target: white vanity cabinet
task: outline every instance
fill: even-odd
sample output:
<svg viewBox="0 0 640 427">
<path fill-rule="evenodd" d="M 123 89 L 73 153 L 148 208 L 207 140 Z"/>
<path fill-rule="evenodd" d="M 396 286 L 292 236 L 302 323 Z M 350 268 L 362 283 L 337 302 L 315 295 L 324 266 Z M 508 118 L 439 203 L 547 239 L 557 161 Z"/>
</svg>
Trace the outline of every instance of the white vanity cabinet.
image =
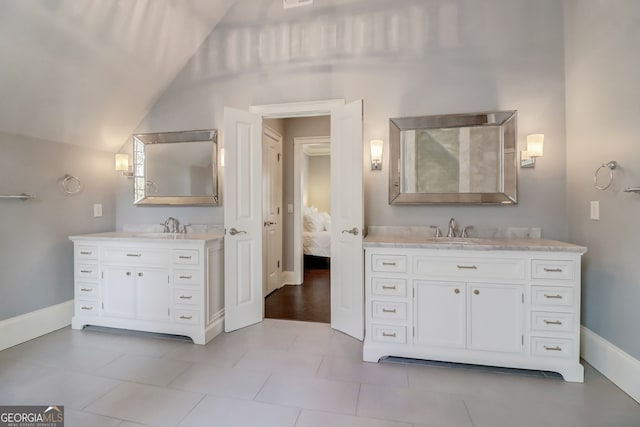
<svg viewBox="0 0 640 427">
<path fill-rule="evenodd" d="M 180 235 L 171 238 L 160 236 L 147 238 L 125 233 L 101 233 L 89 235 L 70 237 L 74 241 L 75 265 L 75 314 L 72 321 L 73 329 L 81 329 L 87 325 L 103 326 L 189 336 L 196 344 L 204 344 L 223 330 L 224 314 L 223 271 L 223 240 L 221 235 Z"/>
<path fill-rule="evenodd" d="M 373 244 L 365 242 L 365 336 L 363 355 L 365 361 L 376 362 L 384 356 L 394 356 L 466 363 L 553 371 L 561 373 L 567 381 L 583 381 L 583 369 L 579 362 L 580 267 L 581 246 L 574 250 L 554 251 L 549 249 L 550 241 L 541 249 L 518 246 L 514 249 L 503 243 L 498 251 L 490 245 L 477 246 L 451 245 L 399 245 L 375 239 Z"/>
</svg>

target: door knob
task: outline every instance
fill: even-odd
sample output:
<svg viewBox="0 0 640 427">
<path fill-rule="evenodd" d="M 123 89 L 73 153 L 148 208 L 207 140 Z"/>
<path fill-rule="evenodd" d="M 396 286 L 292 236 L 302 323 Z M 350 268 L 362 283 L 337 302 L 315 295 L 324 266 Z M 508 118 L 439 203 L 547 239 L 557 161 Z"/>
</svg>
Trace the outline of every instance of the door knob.
<svg viewBox="0 0 640 427">
<path fill-rule="evenodd" d="M 351 228 L 353 229 L 346 230 L 342 230 L 343 235 L 345 233 L 351 234 L 355 236 L 357 236 L 359 232 L 359 229 L 356 227 Z"/>
<path fill-rule="evenodd" d="M 246 234 L 246 231 L 242 230 L 238 230 L 235 228 L 231 228 L 229 232 L 230 235 L 234 236 L 238 234 Z"/>
</svg>

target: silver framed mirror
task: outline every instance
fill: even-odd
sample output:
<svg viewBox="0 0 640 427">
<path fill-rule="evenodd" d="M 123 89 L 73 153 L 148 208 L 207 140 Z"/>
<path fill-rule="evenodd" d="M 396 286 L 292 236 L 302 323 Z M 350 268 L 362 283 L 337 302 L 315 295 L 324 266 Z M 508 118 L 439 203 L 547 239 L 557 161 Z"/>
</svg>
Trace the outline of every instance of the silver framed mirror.
<svg viewBox="0 0 640 427">
<path fill-rule="evenodd" d="M 140 134 L 133 134 L 133 155 L 134 205 L 219 205 L 217 130 L 196 130 L 194 131 L 184 131 Z"/>
<path fill-rule="evenodd" d="M 517 141 L 516 124 L 517 110 L 398 118 L 390 119 L 389 149 L 390 153 L 389 204 L 492 204 L 511 205 L 517 203 Z"/>
</svg>

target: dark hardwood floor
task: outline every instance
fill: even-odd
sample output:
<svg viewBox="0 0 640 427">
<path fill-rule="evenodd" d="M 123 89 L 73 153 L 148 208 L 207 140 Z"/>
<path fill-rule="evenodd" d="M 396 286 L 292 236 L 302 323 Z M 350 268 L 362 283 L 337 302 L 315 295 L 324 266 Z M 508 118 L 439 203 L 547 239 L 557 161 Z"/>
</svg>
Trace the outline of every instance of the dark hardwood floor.
<svg viewBox="0 0 640 427">
<path fill-rule="evenodd" d="M 326 268 L 320 268 L 316 269 L 304 269 L 304 280 L 302 285 L 286 285 L 267 296 L 265 300 L 265 317 L 270 318 L 330 323 L 330 270 Z"/>
</svg>

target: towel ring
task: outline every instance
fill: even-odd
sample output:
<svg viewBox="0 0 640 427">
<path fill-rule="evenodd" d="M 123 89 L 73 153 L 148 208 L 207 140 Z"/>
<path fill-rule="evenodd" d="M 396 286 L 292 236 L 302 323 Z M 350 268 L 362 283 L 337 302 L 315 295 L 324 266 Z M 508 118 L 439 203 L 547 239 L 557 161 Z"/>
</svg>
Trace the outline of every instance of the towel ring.
<svg viewBox="0 0 640 427">
<path fill-rule="evenodd" d="M 82 184 L 79 178 L 69 174 L 65 174 L 60 181 L 60 185 L 63 192 L 67 194 L 76 194 L 82 190 Z"/>
<path fill-rule="evenodd" d="M 594 178 L 593 179 L 595 188 L 600 190 L 604 190 L 608 189 L 611 185 L 613 181 L 614 175 L 614 170 L 617 166 L 617 161 L 609 161 L 611 162 L 601 164 L 596 170 L 594 174 Z M 598 185 L 598 175 L 601 169 L 608 168 L 609 170 L 609 177 L 608 182 L 604 185 Z"/>
</svg>

